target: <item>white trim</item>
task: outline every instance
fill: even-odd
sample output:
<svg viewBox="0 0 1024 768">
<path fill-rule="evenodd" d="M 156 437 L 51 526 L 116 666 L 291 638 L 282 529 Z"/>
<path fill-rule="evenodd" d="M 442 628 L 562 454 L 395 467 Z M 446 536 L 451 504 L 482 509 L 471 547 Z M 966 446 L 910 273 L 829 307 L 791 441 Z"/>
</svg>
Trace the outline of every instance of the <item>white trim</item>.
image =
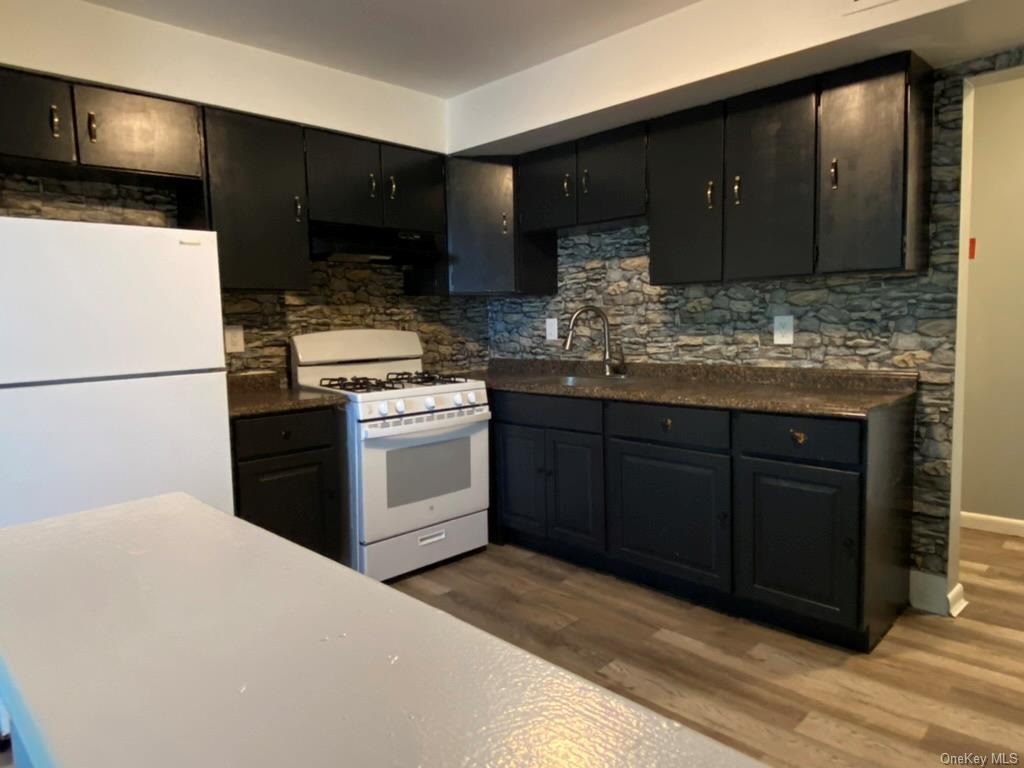
<svg viewBox="0 0 1024 768">
<path fill-rule="evenodd" d="M 910 576 L 910 602 L 913 607 L 926 612 L 947 616 L 957 616 L 967 604 L 964 594 L 962 585 L 958 582 L 952 588 L 947 590 L 947 576 L 912 570 Z"/>
<path fill-rule="evenodd" d="M 1024 519 L 1017 519 L 962 511 L 960 518 L 962 527 L 1006 535 L 1024 537 Z"/>
</svg>

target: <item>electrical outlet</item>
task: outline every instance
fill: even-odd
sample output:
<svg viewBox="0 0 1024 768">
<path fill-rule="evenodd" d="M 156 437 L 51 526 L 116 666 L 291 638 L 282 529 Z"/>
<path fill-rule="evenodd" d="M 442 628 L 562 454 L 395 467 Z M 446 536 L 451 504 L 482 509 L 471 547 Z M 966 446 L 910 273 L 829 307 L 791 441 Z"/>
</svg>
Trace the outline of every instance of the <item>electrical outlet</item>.
<svg viewBox="0 0 1024 768">
<path fill-rule="evenodd" d="M 240 353 L 245 351 L 244 330 L 243 326 L 237 325 L 224 326 L 224 344 L 226 353 Z"/>
<path fill-rule="evenodd" d="M 545 328 L 546 326 L 546 340 L 551 341 L 558 340 L 559 336 L 558 322 L 557 318 L 546 318 Z"/>
<path fill-rule="evenodd" d="M 789 315 L 774 316 L 774 344 L 779 345 L 794 345 L 794 316 Z"/>
</svg>

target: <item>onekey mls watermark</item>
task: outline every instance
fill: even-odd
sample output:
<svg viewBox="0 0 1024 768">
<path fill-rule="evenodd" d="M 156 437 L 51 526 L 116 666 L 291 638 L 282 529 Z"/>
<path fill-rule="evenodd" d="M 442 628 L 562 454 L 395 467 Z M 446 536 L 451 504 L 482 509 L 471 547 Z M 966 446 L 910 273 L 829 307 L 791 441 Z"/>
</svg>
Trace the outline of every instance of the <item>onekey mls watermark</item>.
<svg viewBox="0 0 1024 768">
<path fill-rule="evenodd" d="M 946 753 L 941 754 L 940 758 L 943 765 L 952 766 L 977 766 L 984 768 L 991 766 L 1020 766 L 1020 754 L 1016 752 L 1002 752 L 980 753 L 967 752 L 963 753 Z"/>
</svg>

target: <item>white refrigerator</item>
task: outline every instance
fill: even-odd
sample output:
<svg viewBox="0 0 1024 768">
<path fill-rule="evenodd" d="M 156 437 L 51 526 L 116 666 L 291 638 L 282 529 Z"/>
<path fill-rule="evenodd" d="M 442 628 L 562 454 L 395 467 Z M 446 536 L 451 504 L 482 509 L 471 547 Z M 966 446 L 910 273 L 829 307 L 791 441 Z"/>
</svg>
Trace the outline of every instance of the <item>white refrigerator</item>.
<svg viewBox="0 0 1024 768">
<path fill-rule="evenodd" d="M 233 513 L 229 431 L 216 233 L 129 226 L 0 217 L 0 527 L 168 492 L 184 491 L 225 512 Z"/>
</svg>

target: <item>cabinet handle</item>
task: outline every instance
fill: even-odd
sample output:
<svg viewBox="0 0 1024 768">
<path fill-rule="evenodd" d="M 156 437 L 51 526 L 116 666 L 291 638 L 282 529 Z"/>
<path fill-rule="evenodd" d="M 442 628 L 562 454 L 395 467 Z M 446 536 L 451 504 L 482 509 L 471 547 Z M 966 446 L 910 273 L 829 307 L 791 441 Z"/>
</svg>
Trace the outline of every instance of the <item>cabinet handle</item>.
<svg viewBox="0 0 1024 768">
<path fill-rule="evenodd" d="M 734 205 L 739 206 L 741 203 L 741 176 L 738 175 L 734 177 L 733 186 L 733 191 Z"/>
<path fill-rule="evenodd" d="M 302 222 L 303 208 L 302 201 L 299 195 L 294 196 L 294 201 L 295 221 L 300 223 Z"/>
<path fill-rule="evenodd" d="M 426 546 L 437 542 L 442 541 L 446 538 L 446 529 L 442 529 L 439 531 L 418 537 L 417 541 L 419 546 Z"/>
<path fill-rule="evenodd" d="M 581 181 L 582 190 L 583 194 L 589 194 L 589 170 L 585 168 L 582 174 Z"/>
<path fill-rule="evenodd" d="M 853 537 L 847 537 L 842 541 L 843 546 L 846 550 L 848 555 L 853 556 L 855 552 L 855 541 Z"/>
<path fill-rule="evenodd" d="M 51 105 L 49 111 L 49 120 L 52 138 L 60 138 L 60 119 L 58 105 Z"/>
<path fill-rule="evenodd" d="M 566 173 L 563 177 L 562 185 L 563 193 L 565 198 L 569 198 L 571 194 L 570 191 L 570 185 L 571 179 L 570 174 Z"/>
<path fill-rule="evenodd" d="M 808 438 L 806 433 L 792 429 L 789 430 L 792 439 L 795 444 L 801 446 L 807 443 Z"/>
<path fill-rule="evenodd" d="M 706 184 L 705 193 L 707 209 L 712 210 L 714 207 L 714 180 L 709 180 Z"/>
<path fill-rule="evenodd" d="M 501 212 L 501 231 L 503 235 L 508 235 L 508 217 L 506 212 Z"/>
<path fill-rule="evenodd" d="M 371 199 L 375 199 L 377 191 L 377 181 L 376 176 L 374 172 L 369 172 L 369 195 Z"/>
<path fill-rule="evenodd" d="M 286 440 L 291 438 L 292 434 L 291 430 L 285 429 L 281 431 L 281 438 Z"/>
<path fill-rule="evenodd" d="M 87 117 L 87 130 L 89 139 L 92 144 L 98 141 L 98 127 L 96 115 L 94 112 L 88 112 Z"/>
<path fill-rule="evenodd" d="M 831 189 L 836 191 L 839 187 L 839 164 L 837 158 L 833 158 L 830 165 L 830 173 Z"/>
<path fill-rule="evenodd" d="M 390 184 L 390 188 L 389 199 L 395 200 L 397 195 L 397 183 L 396 179 L 394 175 L 390 175 L 389 178 Z"/>
<path fill-rule="evenodd" d="M 673 423 L 671 418 L 667 418 L 662 421 L 662 426 L 663 430 L 667 432 L 671 430 Z"/>
</svg>

